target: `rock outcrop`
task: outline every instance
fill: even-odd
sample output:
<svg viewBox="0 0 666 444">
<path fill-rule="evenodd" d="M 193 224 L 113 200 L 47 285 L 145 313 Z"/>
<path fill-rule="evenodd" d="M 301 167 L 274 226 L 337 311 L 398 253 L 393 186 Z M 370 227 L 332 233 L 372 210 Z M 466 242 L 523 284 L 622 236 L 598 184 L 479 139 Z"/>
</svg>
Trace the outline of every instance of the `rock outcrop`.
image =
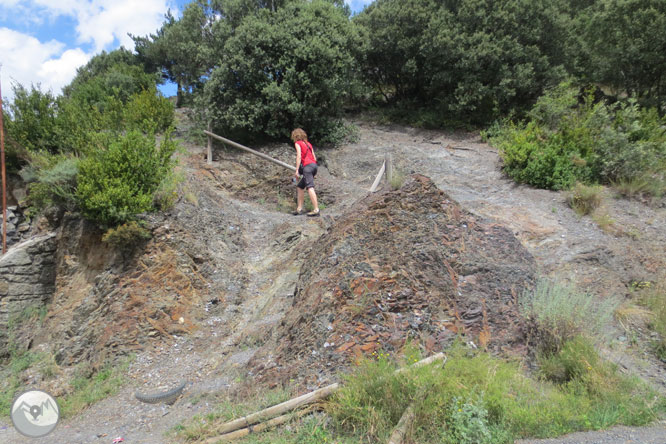
<svg viewBox="0 0 666 444">
<path fill-rule="evenodd" d="M 14 246 L 4 255 L 0 257 L 0 356 L 8 353 L 9 325 L 13 320 L 20 320 L 23 313 L 30 309 L 43 307 L 52 297 L 55 289 L 56 265 L 55 256 L 56 246 L 55 233 L 48 233 L 34 238 Z"/>
</svg>

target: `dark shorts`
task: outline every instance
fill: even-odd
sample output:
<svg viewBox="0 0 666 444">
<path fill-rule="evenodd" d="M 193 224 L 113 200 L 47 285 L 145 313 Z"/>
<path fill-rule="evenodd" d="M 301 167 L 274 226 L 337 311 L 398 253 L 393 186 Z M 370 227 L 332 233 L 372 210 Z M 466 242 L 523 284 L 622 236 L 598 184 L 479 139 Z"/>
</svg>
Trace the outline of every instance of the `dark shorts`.
<svg viewBox="0 0 666 444">
<path fill-rule="evenodd" d="M 311 163 L 307 165 L 299 167 L 299 173 L 302 174 L 302 177 L 298 184 L 297 183 L 298 188 L 305 189 L 314 188 L 314 177 L 317 173 L 318 167 L 316 163 Z"/>
</svg>

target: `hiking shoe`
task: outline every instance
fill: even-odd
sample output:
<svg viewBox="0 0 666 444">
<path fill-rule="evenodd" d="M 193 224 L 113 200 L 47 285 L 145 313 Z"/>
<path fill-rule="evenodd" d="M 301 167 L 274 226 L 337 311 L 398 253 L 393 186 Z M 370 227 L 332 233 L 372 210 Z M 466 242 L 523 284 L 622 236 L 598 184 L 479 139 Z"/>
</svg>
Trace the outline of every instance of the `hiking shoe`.
<svg viewBox="0 0 666 444">
<path fill-rule="evenodd" d="M 318 217 L 320 214 L 319 210 L 315 211 L 312 211 L 307 213 L 307 216 L 310 217 Z"/>
<path fill-rule="evenodd" d="M 303 214 L 303 210 L 296 210 L 291 213 L 291 214 L 295 216 L 301 215 Z"/>
</svg>

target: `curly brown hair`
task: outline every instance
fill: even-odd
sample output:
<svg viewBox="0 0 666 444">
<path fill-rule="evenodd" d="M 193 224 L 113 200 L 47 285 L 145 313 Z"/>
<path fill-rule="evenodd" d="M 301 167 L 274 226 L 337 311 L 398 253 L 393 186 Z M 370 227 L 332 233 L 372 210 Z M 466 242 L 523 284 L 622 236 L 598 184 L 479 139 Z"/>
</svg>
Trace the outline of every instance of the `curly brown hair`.
<svg viewBox="0 0 666 444">
<path fill-rule="evenodd" d="M 297 128 L 292 131 L 291 136 L 292 141 L 297 142 L 295 141 L 303 140 L 307 140 L 307 136 L 306 132 L 302 129 L 301 128 Z"/>
</svg>

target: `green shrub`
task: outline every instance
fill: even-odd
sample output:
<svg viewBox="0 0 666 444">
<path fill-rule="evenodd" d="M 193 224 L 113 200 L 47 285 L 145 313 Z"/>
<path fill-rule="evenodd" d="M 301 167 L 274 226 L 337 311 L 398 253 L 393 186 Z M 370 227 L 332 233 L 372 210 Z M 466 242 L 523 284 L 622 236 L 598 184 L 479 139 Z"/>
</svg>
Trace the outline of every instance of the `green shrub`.
<svg viewBox="0 0 666 444">
<path fill-rule="evenodd" d="M 326 1 L 299 2 L 286 2 L 274 11 L 264 8 L 243 17 L 239 25 L 225 35 L 215 36 L 225 42 L 216 52 L 216 59 L 211 61 L 212 70 L 205 86 L 201 105 L 216 128 L 233 138 L 246 139 L 253 137 L 285 138 L 294 127 L 304 127 L 314 141 L 336 141 L 348 131 L 341 120 L 344 102 L 355 79 L 353 54 L 359 46 L 358 32 L 341 9 Z M 233 29 L 220 25 L 216 30 L 223 31 Z"/>
<path fill-rule="evenodd" d="M 155 88 L 150 88 L 131 96 L 124 108 L 123 117 L 126 129 L 135 129 L 150 133 L 156 133 L 165 131 L 173 124 L 174 118 L 174 108 L 170 101 L 158 93 Z"/>
<path fill-rule="evenodd" d="M 573 286 L 543 279 L 537 283 L 533 291 L 526 291 L 522 296 L 520 302 L 521 311 L 528 321 L 530 328 L 530 341 L 537 345 L 539 350 L 546 353 L 554 353 L 561 349 L 563 344 L 579 335 L 583 335 L 596 340 L 603 339 L 605 328 L 612 320 L 615 310 L 619 304 L 617 300 L 610 297 L 600 301 L 590 294 L 578 291 Z"/>
<path fill-rule="evenodd" d="M 448 426 L 448 433 L 444 434 L 444 443 L 451 444 L 489 444 L 497 442 L 493 437 L 489 426 L 488 413 L 484 406 L 484 402 L 481 396 L 471 396 L 467 398 L 461 397 L 454 397 L 450 407 L 451 412 L 450 417 L 451 422 Z"/>
<path fill-rule="evenodd" d="M 167 132 L 158 149 L 153 135 L 144 135 L 136 131 L 131 131 L 125 135 L 112 138 L 105 149 L 96 152 L 81 162 L 78 178 L 77 198 L 84 215 L 88 218 L 105 226 L 112 226 L 130 221 L 136 214 L 153 210 L 154 194 L 163 178 L 169 174 L 173 165 L 171 158 L 176 146 Z"/>
<path fill-rule="evenodd" d="M 600 206 L 602 198 L 601 195 L 602 188 L 599 186 L 588 186 L 578 182 L 570 191 L 567 195 L 566 201 L 571 208 L 580 216 L 587 215 Z"/>
<path fill-rule="evenodd" d="M 151 232 L 134 221 L 130 221 L 126 223 L 110 229 L 103 235 L 102 240 L 104 242 L 112 245 L 122 250 L 132 250 L 143 241 L 151 238 Z"/>
<path fill-rule="evenodd" d="M 666 131 L 663 120 L 655 110 L 641 110 L 634 101 L 612 105 L 601 102 L 595 103 L 594 96 L 589 92 L 579 104 L 578 90 L 569 83 L 564 83 L 541 97 L 529 114 L 530 120 L 526 123 L 509 123 L 494 131 L 490 141 L 498 148 L 504 163 L 504 171 L 516 181 L 547 189 L 567 189 L 578 181 L 585 183 L 609 183 L 643 178 L 653 183 L 665 184 L 666 164 Z"/>
<path fill-rule="evenodd" d="M 65 155 L 32 154 L 30 158 L 29 164 L 21 170 L 21 176 L 29 185 L 28 203 L 38 211 L 55 206 L 73 210 L 76 205 L 76 181 L 78 170 L 79 158 Z"/>
</svg>

